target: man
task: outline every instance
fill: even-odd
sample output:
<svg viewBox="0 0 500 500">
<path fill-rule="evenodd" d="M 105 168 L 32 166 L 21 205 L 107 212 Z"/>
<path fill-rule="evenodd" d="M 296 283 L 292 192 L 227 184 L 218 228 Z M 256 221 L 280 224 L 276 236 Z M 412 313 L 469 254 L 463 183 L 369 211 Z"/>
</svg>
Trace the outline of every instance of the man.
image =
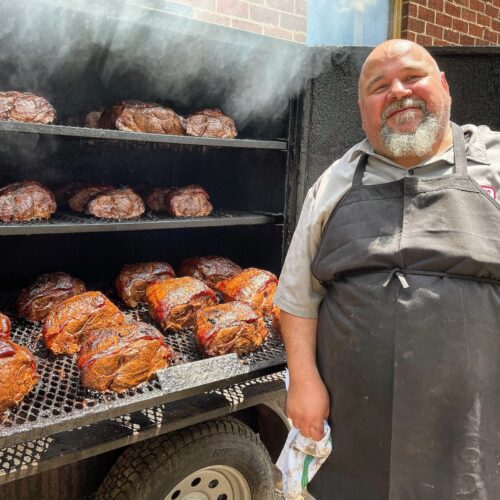
<svg viewBox="0 0 500 500">
<path fill-rule="evenodd" d="M 309 490 L 317 500 L 337 500 L 497 498 L 500 491 L 500 206 L 494 198 L 500 187 L 500 133 L 470 125 L 461 128 L 449 122 L 451 99 L 445 77 L 427 50 L 406 40 L 390 40 L 375 48 L 364 63 L 359 80 L 359 107 L 366 138 L 332 165 L 309 191 L 284 266 L 274 302 L 282 309 L 281 322 L 290 375 L 286 413 L 303 435 L 319 440 L 323 433 L 323 420 L 328 418 L 333 430 L 333 452 L 311 483 Z"/>
</svg>

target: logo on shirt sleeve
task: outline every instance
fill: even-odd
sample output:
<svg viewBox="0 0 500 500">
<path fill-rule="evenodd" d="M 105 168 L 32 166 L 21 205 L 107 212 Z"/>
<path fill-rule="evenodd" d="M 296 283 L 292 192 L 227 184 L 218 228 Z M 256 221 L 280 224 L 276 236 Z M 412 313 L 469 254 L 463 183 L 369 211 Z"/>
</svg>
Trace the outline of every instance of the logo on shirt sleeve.
<svg viewBox="0 0 500 500">
<path fill-rule="evenodd" d="M 496 200 L 496 190 L 494 187 L 485 185 L 483 185 L 479 187 L 481 187 L 485 193 L 495 200 Z"/>
</svg>

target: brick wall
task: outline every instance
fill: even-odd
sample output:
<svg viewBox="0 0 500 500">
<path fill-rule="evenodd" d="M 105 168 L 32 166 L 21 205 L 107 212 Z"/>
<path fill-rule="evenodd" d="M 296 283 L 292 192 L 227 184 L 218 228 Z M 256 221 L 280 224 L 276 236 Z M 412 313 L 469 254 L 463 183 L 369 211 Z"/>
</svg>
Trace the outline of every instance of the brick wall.
<svg viewBox="0 0 500 500">
<path fill-rule="evenodd" d="M 402 27 L 402 37 L 426 46 L 461 45 L 500 45 L 500 0 L 403 0 Z"/>
<path fill-rule="evenodd" d="M 145 7 L 224 26 L 287 40 L 304 43 L 306 39 L 307 13 L 307 0 L 169 0 L 135 0 L 131 3 Z"/>
</svg>

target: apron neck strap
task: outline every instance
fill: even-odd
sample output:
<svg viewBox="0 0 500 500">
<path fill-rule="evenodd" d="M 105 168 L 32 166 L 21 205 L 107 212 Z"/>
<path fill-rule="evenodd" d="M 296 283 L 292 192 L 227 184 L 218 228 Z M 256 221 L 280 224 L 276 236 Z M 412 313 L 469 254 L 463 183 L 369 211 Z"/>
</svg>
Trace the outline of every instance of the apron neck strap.
<svg viewBox="0 0 500 500">
<path fill-rule="evenodd" d="M 463 176 L 467 176 L 467 163 L 465 151 L 465 144 L 464 135 L 461 127 L 451 121 L 453 140 L 453 144 L 455 163 L 455 174 Z M 352 186 L 354 187 L 358 187 L 362 185 L 368 159 L 368 155 L 364 152 L 361 156 L 358 162 L 354 176 Z"/>
<path fill-rule="evenodd" d="M 368 157 L 367 153 L 363 153 L 359 159 L 355 172 L 352 185 L 353 187 L 357 187 L 362 186 L 363 182 L 362 183 L 363 179 L 366 168 Z"/>
<path fill-rule="evenodd" d="M 454 157 L 455 167 L 455 174 L 463 176 L 467 176 L 467 163 L 465 149 L 465 144 L 464 135 L 461 127 L 451 121 L 453 140 Z"/>
</svg>

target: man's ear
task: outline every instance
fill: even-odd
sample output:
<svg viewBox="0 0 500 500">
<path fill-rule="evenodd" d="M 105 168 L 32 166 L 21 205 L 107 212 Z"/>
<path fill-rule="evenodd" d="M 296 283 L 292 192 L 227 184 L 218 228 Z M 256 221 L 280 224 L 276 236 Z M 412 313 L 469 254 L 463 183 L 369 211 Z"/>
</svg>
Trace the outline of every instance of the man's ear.
<svg viewBox="0 0 500 500">
<path fill-rule="evenodd" d="M 448 95 L 450 95 L 448 82 L 447 82 L 445 74 L 442 70 L 440 73 L 441 77 L 441 83 Z"/>
<path fill-rule="evenodd" d="M 363 114 L 362 103 L 361 99 L 357 99 L 359 100 L 357 101 L 360 114 L 361 118 L 361 123 L 364 124 Z"/>
</svg>

